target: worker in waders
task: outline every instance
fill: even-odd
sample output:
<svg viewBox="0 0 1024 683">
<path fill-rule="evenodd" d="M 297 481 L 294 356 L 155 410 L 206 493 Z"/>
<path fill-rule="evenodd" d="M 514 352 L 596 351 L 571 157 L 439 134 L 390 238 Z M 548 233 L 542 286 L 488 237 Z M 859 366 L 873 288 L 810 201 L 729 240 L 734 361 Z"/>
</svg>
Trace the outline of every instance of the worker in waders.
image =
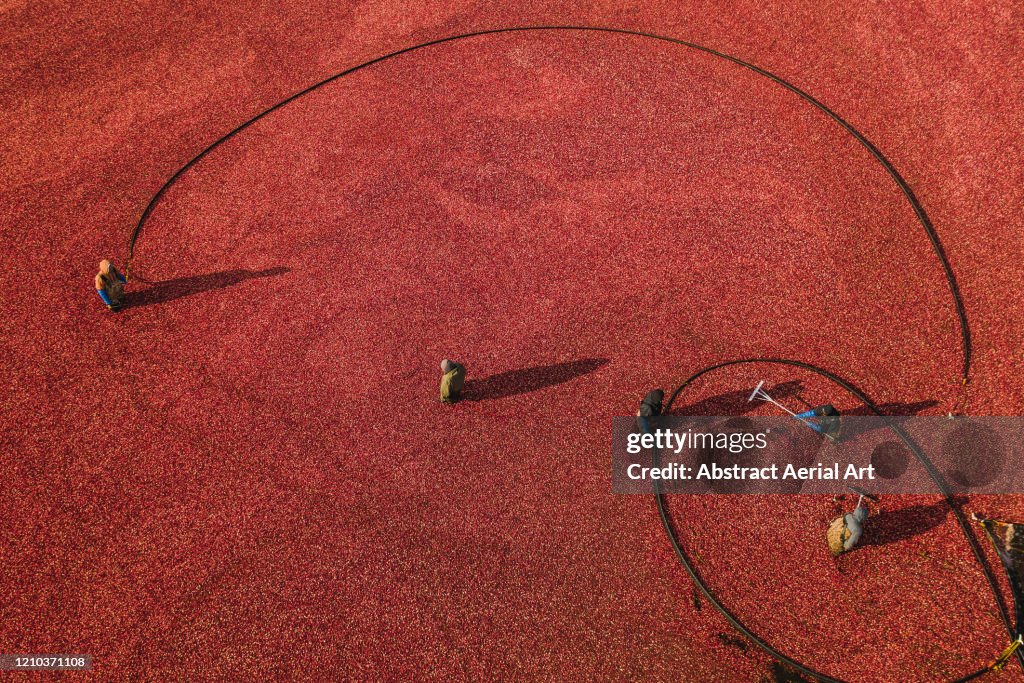
<svg viewBox="0 0 1024 683">
<path fill-rule="evenodd" d="M 460 400 L 466 374 L 465 367 L 456 362 L 446 359 L 441 362 L 441 370 L 443 374 L 440 385 L 440 399 L 443 403 L 452 404 Z"/>
<path fill-rule="evenodd" d="M 637 413 L 637 422 L 642 434 L 651 431 L 649 422 L 649 418 L 661 416 L 663 410 L 664 392 L 660 389 L 656 389 L 649 392 L 644 398 Z"/>
<path fill-rule="evenodd" d="M 868 510 L 866 506 L 862 506 L 864 496 L 861 495 L 854 511 L 836 518 L 830 523 L 826 535 L 826 540 L 830 551 L 833 556 L 838 556 L 853 549 L 862 537 L 863 527 L 868 515 Z"/>
<path fill-rule="evenodd" d="M 119 311 L 123 304 L 125 276 L 118 271 L 111 261 L 105 259 L 100 262 L 99 271 L 94 279 L 94 285 L 97 292 L 110 311 Z"/>
<path fill-rule="evenodd" d="M 805 422 L 810 428 L 834 441 L 838 440 L 842 424 L 840 414 L 836 408 L 829 403 L 795 415 L 795 417 Z"/>
</svg>

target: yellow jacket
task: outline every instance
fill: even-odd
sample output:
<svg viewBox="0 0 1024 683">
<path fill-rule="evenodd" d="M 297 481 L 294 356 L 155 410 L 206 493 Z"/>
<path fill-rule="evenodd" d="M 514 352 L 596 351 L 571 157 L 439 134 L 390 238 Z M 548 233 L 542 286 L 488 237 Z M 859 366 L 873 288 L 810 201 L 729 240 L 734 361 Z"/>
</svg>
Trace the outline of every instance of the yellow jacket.
<svg viewBox="0 0 1024 683">
<path fill-rule="evenodd" d="M 440 387 L 440 398 L 442 402 L 449 403 L 453 403 L 459 399 L 463 388 L 466 374 L 466 369 L 457 363 L 453 363 L 454 368 L 442 376 Z"/>
</svg>

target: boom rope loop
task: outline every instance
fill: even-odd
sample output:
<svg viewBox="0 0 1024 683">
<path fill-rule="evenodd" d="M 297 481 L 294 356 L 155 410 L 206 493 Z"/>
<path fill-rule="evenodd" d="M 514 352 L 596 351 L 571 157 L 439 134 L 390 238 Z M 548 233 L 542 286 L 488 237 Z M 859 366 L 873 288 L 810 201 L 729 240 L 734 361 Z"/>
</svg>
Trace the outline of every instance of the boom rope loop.
<svg viewBox="0 0 1024 683">
<path fill-rule="evenodd" d="M 451 42 L 502 34 L 534 32 L 573 32 L 614 34 L 660 41 L 680 46 L 725 60 L 758 74 L 787 89 L 837 123 L 874 157 L 897 185 L 908 202 L 925 232 L 939 260 L 953 299 L 961 335 L 962 364 L 959 378 L 964 382 L 969 381 L 972 358 L 971 334 L 965 309 L 955 275 L 931 220 L 910 186 L 893 165 L 867 137 L 833 110 L 799 87 L 767 70 L 729 54 L 692 42 L 642 31 L 609 27 L 574 25 L 535 25 L 488 29 L 440 38 L 397 50 L 361 63 L 330 76 L 294 94 L 262 111 L 229 131 L 200 151 L 163 183 L 147 204 L 130 236 L 126 270 L 131 271 L 136 245 L 145 225 L 167 191 L 191 168 L 222 144 L 273 112 L 318 89 L 351 74 L 401 55 Z"/>
</svg>

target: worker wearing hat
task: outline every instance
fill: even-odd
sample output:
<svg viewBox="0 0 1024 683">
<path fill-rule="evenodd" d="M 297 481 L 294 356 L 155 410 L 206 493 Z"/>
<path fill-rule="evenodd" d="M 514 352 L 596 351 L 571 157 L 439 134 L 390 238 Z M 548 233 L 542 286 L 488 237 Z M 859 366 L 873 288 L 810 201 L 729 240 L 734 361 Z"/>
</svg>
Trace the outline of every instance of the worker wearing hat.
<svg viewBox="0 0 1024 683">
<path fill-rule="evenodd" d="M 863 525 L 868 515 L 867 507 L 862 507 L 863 496 L 861 496 L 854 511 L 836 518 L 830 524 L 826 536 L 828 546 L 833 556 L 838 556 L 853 549 L 860 540 L 863 530 Z"/>
<path fill-rule="evenodd" d="M 97 292 L 110 311 L 119 311 L 123 304 L 124 290 L 123 286 L 126 282 L 126 279 L 109 260 L 105 259 L 99 263 L 99 271 L 94 279 L 94 285 Z"/>
<path fill-rule="evenodd" d="M 461 394 L 465 381 L 466 371 L 465 367 L 454 361 L 446 359 L 441 362 L 441 370 L 443 374 L 440 385 L 440 399 L 443 403 L 452 404 L 456 402 L 461 398 Z"/>
<path fill-rule="evenodd" d="M 660 389 L 654 389 L 645 396 L 640 405 L 637 415 L 637 423 L 642 433 L 651 431 L 649 419 L 661 415 L 663 410 L 664 391 Z"/>
</svg>

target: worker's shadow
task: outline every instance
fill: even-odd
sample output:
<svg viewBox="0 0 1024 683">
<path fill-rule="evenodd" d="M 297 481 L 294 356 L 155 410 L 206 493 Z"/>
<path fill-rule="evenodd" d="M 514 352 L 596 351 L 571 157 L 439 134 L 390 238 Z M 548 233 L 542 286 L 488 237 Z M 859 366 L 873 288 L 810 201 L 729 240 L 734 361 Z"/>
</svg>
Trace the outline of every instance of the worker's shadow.
<svg viewBox="0 0 1024 683">
<path fill-rule="evenodd" d="M 750 401 L 751 389 L 742 389 L 713 396 L 694 403 L 672 408 L 667 414 L 685 416 L 709 416 L 728 415 L 732 416 L 743 415 L 752 411 L 760 405 L 762 401 Z M 799 380 L 791 380 L 764 389 L 769 395 L 778 400 L 797 396 L 802 388 Z"/>
<path fill-rule="evenodd" d="M 236 269 L 155 282 L 147 289 L 128 293 L 126 297 L 125 308 L 134 308 L 167 303 L 177 299 L 233 286 L 250 279 L 278 276 L 290 272 L 290 268 L 280 266 L 264 270 Z"/>
<path fill-rule="evenodd" d="M 893 511 L 886 511 L 870 516 L 865 524 L 861 545 L 881 546 L 903 541 L 930 530 L 942 524 L 953 509 L 944 499 L 931 504 L 925 505 L 915 505 Z M 952 497 L 953 504 L 959 507 L 966 503 L 966 497 Z"/>
<path fill-rule="evenodd" d="M 608 358 L 595 358 L 520 369 L 494 375 L 478 380 L 468 379 L 463 390 L 463 399 L 471 401 L 494 400 L 535 391 L 548 387 L 564 383 L 596 370 L 609 362 Z"/>
<path fill-rule="evenodd" d="M 843 428 L 842 439 L 848 440 L 854 437 L 880 429 L 888 429 L 888 424 L 899 425 L 923 411 L 938 405 L 938 401 L 932 400 L 925 400 L 911 403 L 894 402 L 881 404 L 876 407 L 888 419 L 846 421 Z M 877 417 L 877 413 L 867 406 L 861 406 L 857 408 L 842 411 L 842 417 Z"/>
<path fill-rule="evenodd" d="M 880 404 L 876 406 L 881 413 L 887 416 L 894 417 L 907 417 L 914 416 L 927 409 L 939 405 L 939 402 L 935 400 L 924 400 L 915 402 L 893 402 Z M 871 417 L 876 416 L 875 412 L 867 406 L 859 406 L 861 407 L 842 411 L 842 416 L 867 416 Z"/>
</svg>

